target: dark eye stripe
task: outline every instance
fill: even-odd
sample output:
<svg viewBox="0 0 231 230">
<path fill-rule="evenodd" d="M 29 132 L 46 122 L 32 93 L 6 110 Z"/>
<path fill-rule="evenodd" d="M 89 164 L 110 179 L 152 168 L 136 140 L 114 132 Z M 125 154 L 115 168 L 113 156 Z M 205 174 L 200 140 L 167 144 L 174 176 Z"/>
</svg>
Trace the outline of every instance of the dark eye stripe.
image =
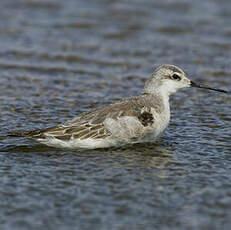
<svg viewBox="0 0 231 230">
<path fill-rule="evenodd" d="M 178 74 L 174 74 L 170 77 L 174 80 L 180 81 L 181 79 L 181 78 Z"/>
</svg>

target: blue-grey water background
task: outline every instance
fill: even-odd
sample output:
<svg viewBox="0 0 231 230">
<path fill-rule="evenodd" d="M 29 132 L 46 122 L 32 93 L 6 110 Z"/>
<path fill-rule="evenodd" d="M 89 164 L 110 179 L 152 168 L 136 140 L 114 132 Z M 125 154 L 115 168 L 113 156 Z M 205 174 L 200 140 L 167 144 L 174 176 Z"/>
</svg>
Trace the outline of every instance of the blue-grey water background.
<svg viewBox="0 0 231 230">
<path fill-rule="evenodd" d="M 49 230 L 96 229 L 142 230 L 195 229 L 230 229 L 231 223 L 231 99 L 230 95 L 196 89 L 186 89 L 171 97 L 172 116 L 170 124 L 159 144 L 139 145 L 120 148 L 85 151 L 60 150 L 42 146 L 26 139 L 10 138 L 6 134 L 12 130 L 44 128 L 61 123 L 84 111 L 113 101 L 123 97 L 127 97 L 141 93 L 145 81 L 157 65 L 164 63 L 174 64 L 183 68 L 194 81 L 201 81 L 212 86 L 231 90 L 231 1 L 221 0 L 165 0 L 93 0 L 1 0 L 0 5 L 0 204 L 0 230 L 43 229 Z"/>
</svg>

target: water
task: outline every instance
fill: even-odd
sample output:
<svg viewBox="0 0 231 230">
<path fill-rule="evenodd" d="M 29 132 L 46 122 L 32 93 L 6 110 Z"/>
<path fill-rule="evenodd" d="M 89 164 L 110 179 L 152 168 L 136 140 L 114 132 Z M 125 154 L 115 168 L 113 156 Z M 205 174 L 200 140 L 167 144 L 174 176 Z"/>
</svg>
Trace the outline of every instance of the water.
<svg viewBox="0 0 231 230">
<path fill-rule="evenodd" d="M 231 221 L 231 159 L 230 96 L 198 89 L 186 89 L 171 98 L 172 112 L 171 122 L 160 143 L 155 145 L 138 145 L 106 150 L 77 151 L 61 150 L 45 147 L 25 139 L 7 138 L 7 132 L 13 130 L 42 128 L 58 124 L 84 111 L 113 101 L 119 98 L 139 94 L 142 90 L 144 82 L 157 65 L 165 63 L 178 65 L 188 73 L 190 78 L 212 86 L 230 90 L 231 31 L 230 27 L 231 13 L 231 2 L 223 0 L 188 1 L 184 0 L 161 1 L 113 0 L 94 1 L 74 0 L 63 1 L 47 0 L 1 0 L 0 7 L 0 126 L 0 228 L 4 230 L 37 229 L 57 230 L 72 229 L 177 229 L 230 229 Z"/>
</svg>

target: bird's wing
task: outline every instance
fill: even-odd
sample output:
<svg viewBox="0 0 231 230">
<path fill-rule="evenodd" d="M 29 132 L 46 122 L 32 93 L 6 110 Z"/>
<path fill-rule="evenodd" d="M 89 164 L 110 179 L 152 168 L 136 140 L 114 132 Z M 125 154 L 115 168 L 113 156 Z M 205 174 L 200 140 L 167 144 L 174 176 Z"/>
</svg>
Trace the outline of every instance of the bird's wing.
<svg viewBox="0 0 231 230">
<path fill-rule="evenodd" d="M 116 120 L 123 116 L 127 116 L 132 117 L 138 120 L 143 126 L 147 126 L 153 123 L 154 121 L 153 117 L 150 111 L 151 108 L 146 106 L 146 104 L 138 97 L 134 97 L 132 98 L 98 108 L 82 114 L 79 116 L 67 122 L 62 125 L 57 126 L 43 130 L 37 131 L 32 131 L 28 136 L 34 138 L 39 138 L 54 137 L 61 140 L 68 140 L 77 139 L 82 140 L 92 138 L 90 139 L 95 139 L 104 138 L 110 136 L 111 134 L 104 125 L 104 121 L 108 118 Z"/>
<path fill-rule="evenodd" d="M 52 137 L 65 141 L 76 139 L 82 140 L 92 138 L 92 139 L 96 139 L 103 138 L 109 136 L 109 134 L 104 127 L 103 124 L 91 124 L 88 122 L 84 122 L 86 123 L 81 123 L 77 125 L 70 126 L 65 125 L 61 125 L 49 128 L 36 133 L 32 132 L 29 137 L 43 139 L 48 137 Z"/>
</svg>

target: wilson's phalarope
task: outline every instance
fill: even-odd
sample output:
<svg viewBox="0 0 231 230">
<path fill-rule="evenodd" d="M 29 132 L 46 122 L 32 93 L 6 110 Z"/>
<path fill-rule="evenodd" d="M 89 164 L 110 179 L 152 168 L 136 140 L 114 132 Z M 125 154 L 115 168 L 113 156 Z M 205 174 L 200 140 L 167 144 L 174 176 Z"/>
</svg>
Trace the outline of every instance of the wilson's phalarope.
<svg viewBox="0 0 231 230">
<path fill-rule="evenodd" d="M 90 149 L 124 145 L 133 143 L 152 142 L 156 140 L 168 125 L 170 118 L 169 96 L 182 88 L 192 87 L 203 88 L 217 91 L 227 93 L 227 91 L 199 85 L 189 80 L 181 69 L 173 65 L 162 65 L 154 70 L 150 79 L 146 81 L 143 94 L 141 95 L 121 100 L 115 103 L 97 108 L 84 113 L 65 123 L 57 126 L 41 130 L 29 131 L 21 131 L 11 134 L 14 136 L 23 136 L 34 139 L 49 146 L 64 148 L 86 148 Z"/>
</svg>

